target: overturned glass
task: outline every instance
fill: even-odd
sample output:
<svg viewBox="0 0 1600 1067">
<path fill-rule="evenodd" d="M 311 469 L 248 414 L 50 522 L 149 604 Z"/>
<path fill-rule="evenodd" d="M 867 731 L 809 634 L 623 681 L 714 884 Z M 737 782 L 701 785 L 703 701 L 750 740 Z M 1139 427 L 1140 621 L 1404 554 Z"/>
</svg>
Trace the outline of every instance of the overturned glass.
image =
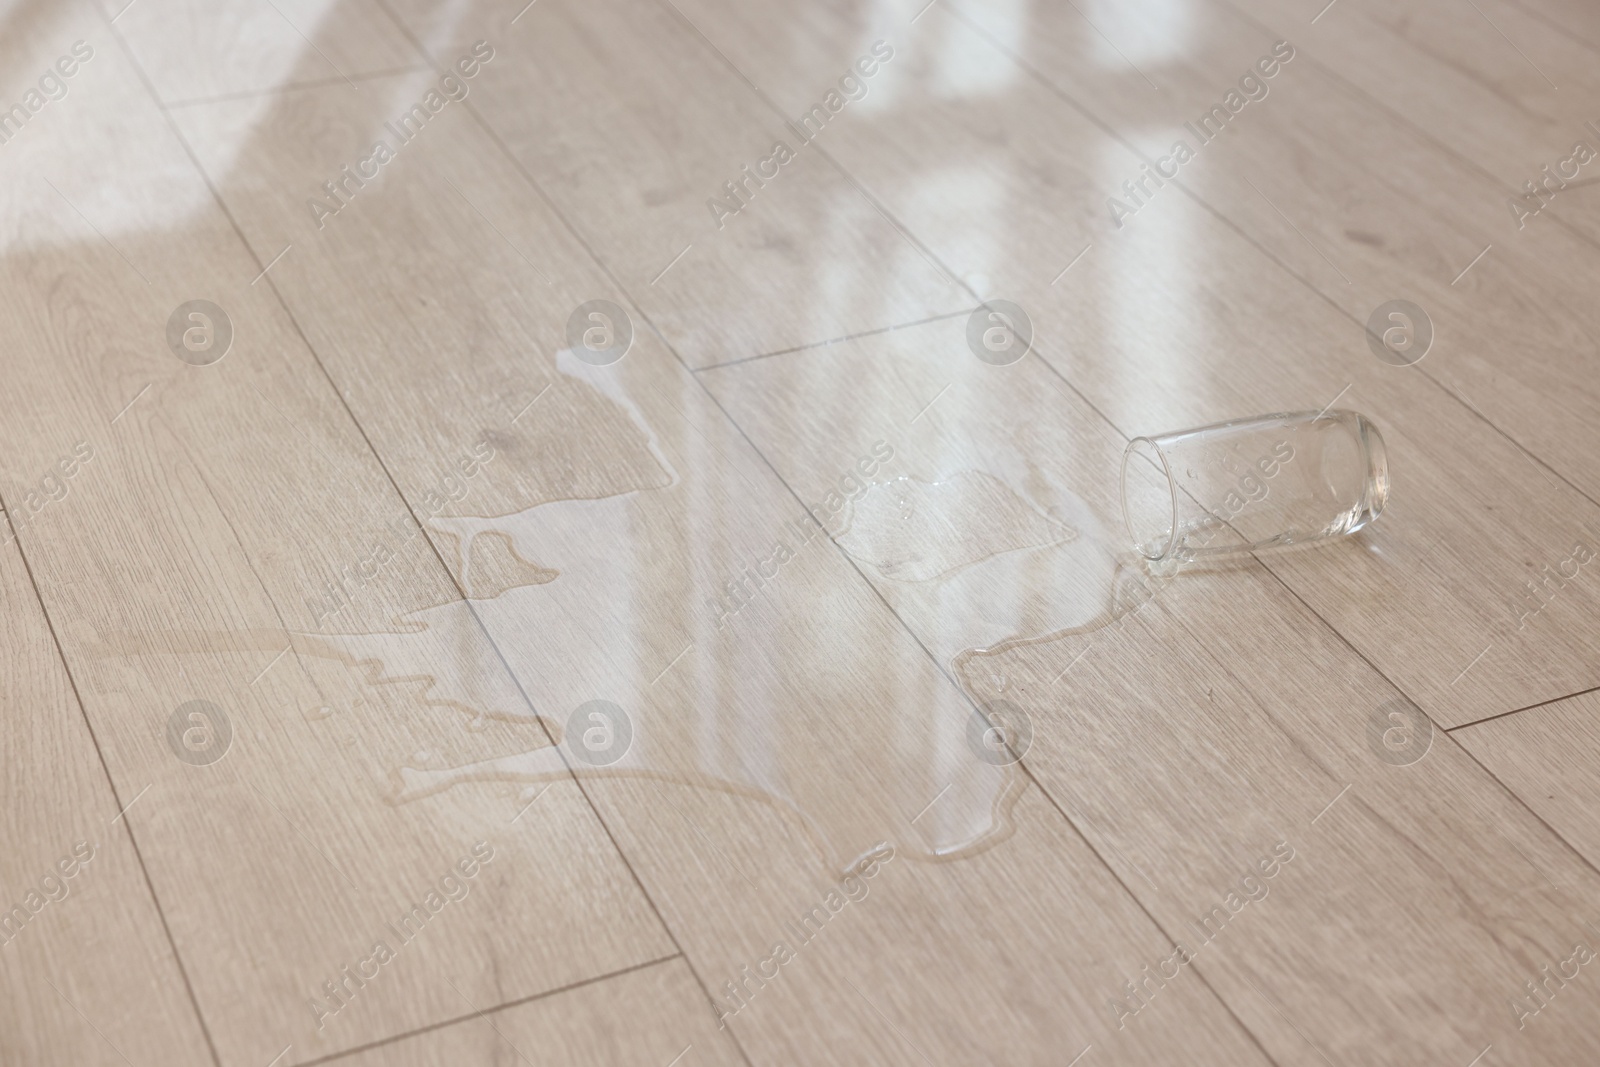
<svg viewBox="0 0 1600 1067">
<path fill-rule="evenodd" d="M 1123 455 L 1122 494 L 1125 528 L 1136 550 L 1149 561 L 1178 561 L 1323 540 L 1357 531 L 1380 516 L 1388 495 L 1389 477 L 1383 440 L 1376 426 L 1362 414 L 1345 410 L 1270 414 L 1132 440 Z"/>
</svg>

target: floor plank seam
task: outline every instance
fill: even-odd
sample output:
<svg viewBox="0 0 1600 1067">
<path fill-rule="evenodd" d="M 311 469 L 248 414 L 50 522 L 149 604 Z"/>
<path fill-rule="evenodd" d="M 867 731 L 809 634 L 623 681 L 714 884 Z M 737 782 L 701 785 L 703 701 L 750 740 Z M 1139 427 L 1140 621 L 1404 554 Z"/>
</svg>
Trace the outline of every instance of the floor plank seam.
<svg viewBox="0 0 1600 1067">
<path fill-rule="evenodd" d="M 296 1063 L 292 1067 L 316 1067 L 421 1035 L 490 1015 L 523 1006 L 579 989 L 605 982 L 684 958 L 681 952 L 674 953 L 519 998 L 503 1002 L 494 1006 L 430 1024 L 357 1046 Z"/>
<path fill-rule="evenodd" d="M 1596 876 L 1600 876 L 1600 867 L 1591 861 L 1524 799 L 1498 776 L 1447 728 L 1438 730 L 1453 743 L 1469 758 L 1519 807 L 1525 811 Z M 1265 570 L 1311 614 L 1319 619 L 1328 630 L 1375 673 L 1409 701 L 1403 689 L 1390 679 L 1358 648 L 1344 635 L 1331 625 L 1270 567 Z"/>
<path fill-rule="evenodd" d="M 378 80 L 388 77 L 425 72 L 431 69 L 423 64 L 414 64 L 353 74 L 347 79 L 339 76 L 295 82 L 257 90 L 245 90 L 206 97 L 187 98 L 169 102 L 157 97 L 158 107 L 176 109 L 219 103 L 289 95 L 298 91 L 324 88 L 344 82 L 358 82 Z"/>
<path fill-rule="evenodd" d="M 1452 727 L 1446 728 L 1446 732 L 1452 733 L 1551 705 L 1600 691 L 1600 685 L 1594 686 L 1519 708 L 1478 719 Z"/>
<path fill-rule="evenodd" d="M 883 335 L 919 326 L 969 315 L 982 304 L 971 307 L 927 317 L 913 321 L 858 332 L 824 340 L 806 343 L 787 348 L 738 358 L 691 369 L 692 373 L 699 374 L 709 371 L 734 367 L 765 359 L 828 347 L 868 337 Z"/>
</svg>

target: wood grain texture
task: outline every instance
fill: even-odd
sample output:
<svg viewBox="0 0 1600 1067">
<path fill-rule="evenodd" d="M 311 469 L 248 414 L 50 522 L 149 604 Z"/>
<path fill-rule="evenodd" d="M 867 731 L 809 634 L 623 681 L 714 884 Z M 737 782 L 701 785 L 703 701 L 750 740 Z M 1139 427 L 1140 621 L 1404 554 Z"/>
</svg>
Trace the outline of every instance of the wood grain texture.
<svg viewBox="0 0 1600 1067">
<path fill-rule="evenodd" d="M 1516 228 L 1502 200 L 1538 174 L 1543 163 L 1555 163 L 1577 138 L 1593 137 L 1580 93 L 1593 79 L 1593 48 L 1537 11 L 1553 5 L 1489 0 L 1467 10 L 1430 0 L 1400 9 L 1362 0 L 1350 5 L 1343 0 L 1312 26 L 1305 11 L 1313 5 L 1273 0 L 1224 0 L 1237 12 L 1291 40 L 1343 83 L 1392 115 L 1411 123 L 1413 137 L 1499 181 L 1501 196 L 1498 213 L 1484 219 L 1508 240 Z"/>
<path fill-rule="evenodd" d="M 1521 3 L 1513 1 L 1513 5 L 1529 17 L 1554 27 L 1592 49 L 1600 49 L 1600 19 L 1592 7 L 1572 0 L 1538 0 L 1528 3 Z"/>
<path fill-rule="evenodd" d="M 1592 732 L 1600 596 L 1584 578 L 1600 540 L 1594 277 L 1600 216 L 1580 181 L 1518 229 L 1505 197 L 1584 132 L 1600 23 L 1572 0 L 1307 4 L 1285 0 L 1085 0 L 1071 5 L 685 0 L 315 0 L 26 3 L 0 14 L 0 497 L 19 539 L 0 548 L 0 762 L 22 797 L 8 809 L 0 891 L 34 883 L 77 840 L 97 842 L 92 862 L 0 948 L 7 1063 L 626 1063 L 1527 1065 L 1596 1061 L 1599 988 L 1582 957 L 1600 935 Z M 1119 454 L 1128 435 L 1325 403 L 1368 413 L 1384 432 L 1394 494 L 1377 524 L 1337 543 L 1151 575 L 1127 566 L 1118 511 Z M 1283 37 L 1296 53 L 1165 186 L 1130 188 L 1212 106 Z M 1373 307 L 1399 295 L 1423 304 L 1437 336 L 1417 366 L 1380 363 L 1362 331 Z M 1034 347 L 1015 365 L 986 363 L 969 334 L 975 305 L 1013 299 L 1032 317 Z"/>
<path fill-rule="evenodd" d="M 127 816 L 223 1063 L 264 1064 L 291 1042 L 298 1062 L 460 1014 L 446 975 L 477 1000 L 496 1004 L 661 957 L 674 949 L 570 777 L 539 801 L 551 821 L 519 820 L 515 797 L 485 796 L 460 804 L 394 804 L 393 769 L 404 761 L 468 758 L 494 744 L 549 745 L 536 722 L 481 722 L 474 731 L 456 725 L 450 683 L 460 675 L 512 716 L 525 706 L 515 685 L 471 630 L 434 635 L 385 659 L 386 683 L 316 636 L 318 602 L 333 581 L 347 592 L 328 628 L 386 629 L 395 613 L 460 601 L 452 583 L 269 289 L 250 284 L 259 271 L 107 31 L 83 9 L 66 9 L 60 38 L 91 36 L 102 45 L 74 81 L 76 115 L 41 113 L 25 131 L 31 178 L 7 188 L 7 331 L 32 358 L 5 360 L 3 395 L 29 398 L 4 419 L 5 478 L 29 490 L 78 439 L 94 446 L 94 458 L 19 532 L 120 796 L 149 791 Z M 200 295 L 224 305 L 235 332 L 231 351 L 209 367 L 181 362 L 164 336 L 173 308 Z M 195 724 L 181 708 L 197 699 L 218 707 L 232 728 L 228 743 L 217 715 Z M 338 1012 L 319 1013 L 313 1002 L 332 980 L 346 984 Z M 483 841 L 495 857 L 468 878 L 457 867 Z M 83 126 L 121 130 L 109 145 L 84 139 Z M 389 932 L 417 903 L 427 909 L 406 934 Z M 376 584 L 374 570 L 405 573 L 405 583 Z M 378 941 L 396 957 L 370 972 Z"/>
<path fill-rule="evenodd" d="M 594 698 L 615 702 L 634 724 L 633 744 L 621 762 L 581 771 L 588 790 L 730 1028 L 755 1060 L 914 1063 L 923 1055 L 1047 1062 L 1064 1048 L 1109 1042 L 1117 1021 L 1102 1002 L 1122 962 L 1159 950 L 1161 934 L 1054 808 L 1012 770 L 978 761 L 966 744 L 973 709 L 838 552 L 670 350 L 640 326 L 642 319 L 467 111 L 445 111 L 320 229 L 299 199 L 423 86 L 374 79 L 375 105 L 323 88 L 285 98 L 270 122 L 227 102 L 184 109 L 178 120 L 254 246 L 296 245 L 272 279 L 403 489 L 419 505 L 457 443 L 487 431 L 497 450 L 458 503 L 425 525 L 465 586 L 474 583 L 472 553 L 492 534 L 534 570 L 475 595 L 472 605 L 539 711 L 565 730 L 562 749 L 576 752 L 586 725 L 568 716 Z M 1249 1038 L 1201 983 L 1178 992 L 1164 1021 L 1109 1047 L 1111 1062 L 1141 1063 L 1185 1048 L 1197 1032 L 1215 1062 L 1260 1062 Z M 437 802 L 540 783 L 561 766 L 549 752 L 506 745 L 492 758 L 402 769 L 405 796 Z M 633 347 L 619 363 L 596 368 L 575 356 L 565 328 L 574 308 L 608 298 L 636 323 Z M 792 931 L 798 919 L 838 890 L 842 872 L 881 841 L 899 853 L 859 902 L 802 945 Z M 1042 941 L 1051 947 L 1027 991 L 971 983 L 1035 952 Z M 1039 879 L 1057 890 L 997 914 L 987 903 L 995 888 Z M 776 980 L 759 978 L 780 940 L 795 954 Z M 372 285 L 393 295 L 394 305 L 378 311 L 359 295 Z M 795 545 L 774 577 L 774 543 Z M 919 972 L 915 993 L 895 976 Z"/>
<path fill-rule="evenodd" d="M 846 460 L 845 446 L 899 409 L 910 419 L 924 396 L 941 399 L 897 438 L 893 470 L 859 498 L 840 542 L 929 647 L 954 657 L 956 678 L 985 706 L 1020 706 L 1034 725 L 1026 762 L 1172 938 L 1194 950 L 1195 963 L 1279 1062 L 1310 1062 L 1318 1049 L 1336 1062 L 1411 1063 L 1430 1056 L 1473 1056 L 1491 1042 L 1504 1062 L 1536 1063 L 1595 1054 L 1583 1020 L 1594 991 L 1524 1032 L 1505 1005 L 1522 982 L 1581 932 L 1600 879 L 1441 731 L 1422 720 L 1426 737 L 1396 763 L 1374 729 L 1404 698 L 1258 564 L 1184 573 L 1139 592 L 1114 562 L 1119 535 L 1114 477 L 1123 439 L 1039 361 L 996 369 L 971 357 L 960 323 L 940 323 L 707 372 L 705 378 L 732 415 L 803 495 L 820 493 L 816 475 Z M 1016 550 L 931 579 L 905 580 L 879 562 L 884 542 L 858 536 L 875 493 L 901 500 L 907 530 L 929 520 L 927 486 L 951 485 L 976 468 L 1003 476 L 1040 511 L 1069 518 L 1085 535 L 1067 546 Z M 1217 923 L 1206 912 L 1229 892 L 1261 897 Z M 1281 842 L 1296 855 L 1270 878 L 1261 878 L 1257 864 Z M 1151 988 L 1150 1003 L 1125 1020 L 1131 1030 L 1161 1010 L 1163 989 Z M 971 530 L 976 517 L 953 509 L 939 519 Z"/>
</svg>

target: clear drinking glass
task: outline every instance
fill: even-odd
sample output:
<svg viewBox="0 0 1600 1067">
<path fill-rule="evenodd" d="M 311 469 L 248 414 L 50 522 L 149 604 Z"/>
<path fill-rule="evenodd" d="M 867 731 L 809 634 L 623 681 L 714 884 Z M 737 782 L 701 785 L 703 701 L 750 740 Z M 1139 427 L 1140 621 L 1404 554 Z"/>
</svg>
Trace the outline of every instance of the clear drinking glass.
<svg viewBox="0 0 1600 1067">
<path fill-rule="evenodd" d="M 1136 550 L 1150 561 L 1184 560 L 1333 538 L 1358 530 L 1378 517 L 1387 501 L 1389 481 L 1384 444 L 1376 426 L 1362 414 L 1345 410 L 1270 414 L 1132 440 L 1125 451 L 1122 472 L 1123 513 L 1127 532 Z"/>
</svg>

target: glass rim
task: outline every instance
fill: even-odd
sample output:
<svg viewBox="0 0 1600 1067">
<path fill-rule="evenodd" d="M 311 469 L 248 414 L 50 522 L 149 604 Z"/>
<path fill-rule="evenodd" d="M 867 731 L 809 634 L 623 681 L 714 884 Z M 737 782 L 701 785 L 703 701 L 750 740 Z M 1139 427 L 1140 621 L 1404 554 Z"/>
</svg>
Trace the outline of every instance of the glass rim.
<svg viewBox="0 0 1600 1067">
<path fill-rule="evenodd" d="M 1157 439 L 1149 436 L 1138 436 L 1131 439 L 1124 449 L 1120 481 L 1120 490 L 1124 528 L 1129 541 L 1144 559 L 1154 562 L 1159 562 L 1169 557 L 1174 551 L 1177 537 L 1177 518 L 1176 483 L 1166 456 Z M 1160 460 L 1162 472 L 1166 478 L 1168 490 L 1168 526 L 1165 544 L 1157 554 L 1152 555 L 1144 549 L 1140 540 L 1133 530 L 1131 511 L 1128 500 L 1128 464 L 1135 450 L 1141 443 L 1150 445 Z"/>
</svg>

